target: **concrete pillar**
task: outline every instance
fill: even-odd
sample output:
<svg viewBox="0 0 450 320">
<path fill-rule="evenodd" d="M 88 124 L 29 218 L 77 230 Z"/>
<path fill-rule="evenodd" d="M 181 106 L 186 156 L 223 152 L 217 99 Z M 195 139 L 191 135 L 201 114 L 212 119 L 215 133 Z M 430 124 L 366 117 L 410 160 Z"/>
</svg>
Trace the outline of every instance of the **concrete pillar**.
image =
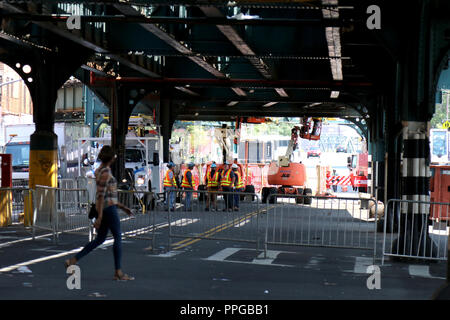
<svg viewBox="0 0 450 320">
<path fill-rule="evenodd" d="M 163 137 L 163 162 L 168 163 L 170 160 L 169 141 L 171 137 L 171 133 L 174 121 L 174 116 L 172 112 L 172 105 L 170 99 L 161 99 L 160 110 L 160 117 L 161 133 Z"/>
<path fill-rule="evenodd" d="M 128 91 L 124 88 L 114 88 L 113 93 L 112 102 L 110 110 L 111 141 L 111 145 L 115 151 L 117 158 L 112 167 L 113 174 L 119 182 L 126 178 L 125 173 L 125 143 L 128 127 L 129 120 L 134 104 L 130 105 L 129 100 L 127 97 Z"/>
<path fill-rule="evenodd" d="M 57 136 L 54 132 L 54 122 L 55 106 L 57 98 L 57 92 L 58 86 L 56 81 L 58 70 L 55 64 L 50 63 L 38 69 L 34 80 L 35 84 L 31 93 L 33 100 L 33 118 L 35 125 L 35 131 L 30 137 L 30 156 L 29 187 L 33 189 L 37 185 L 43 185 L 53 187 L 57 187 L 57 182 L 58 168 L 57 164 L 58 150 Z"/>
<path fill-rule="evenodd" d="M 404 123 L 403 133 L 402 180 L 402 200 L 423 201 L 429 201 L 429 179 L 430 175 L 429 164 L 427 160 L 428 155 L 427 122 L 408 121 Z M 429 204 L 409 203 L 403 202 L 401 205 L 399 227 L 400 233 L 399 237 L 392 247 L 392 252 L 400 255 L 415 256 L 430 256 L 437 251 L 428 234 L 428 224 Z"/>
</svg>

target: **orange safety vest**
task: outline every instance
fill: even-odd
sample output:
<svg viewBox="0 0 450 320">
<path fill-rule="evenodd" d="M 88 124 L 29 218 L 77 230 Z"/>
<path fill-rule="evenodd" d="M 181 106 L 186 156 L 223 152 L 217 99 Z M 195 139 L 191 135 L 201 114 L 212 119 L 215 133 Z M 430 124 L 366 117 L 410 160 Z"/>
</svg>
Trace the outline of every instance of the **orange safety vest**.
<svg viewBox="0 0 450 320">
<path fill-rule="evenodd" d="M 208 179 L 207 187 L 217 187 L 218 185 L 218 180 L 219 174 L 218 176 L 218 171 L 215 171 L 214 175 L 211 178 L 211 172 L 210 170 L 207 174 L 207 181 Z"/>
<path fill-rule="evenodd" d="M 193 188 L 193 178 L 192 173 L 190 169 L 186 169 L 183 175 L 183 177 L 181 187 L 188 188 Z M 189 182 L 186 176 L 188 172 L 191 172 L 192 181 L 192 185 L 190 184 L 189 183 Z"/>
<path fill-rule="evenodd" d="M 220 184 L 223 187 L 230 187 L 232 182 L 231 179 L 230 174 L 231 176 L 231 169 L 227 169 L 229 170 L 223 172 Z"/>
<path fill-rule="evenodd" d="M 238 170 L 237 172 L 236 170 L 235 174 L 236 174 L 238 178 L 237 179 L 237 183 L 236 187 L 237 189 L 241 189 L 244 188 L 244 183 L 241 177 L 241 175 Z"/>
<path fill-rule="evenodd" d="M 165 175 L 165 177 L 163 183 L 164 187 L 177 187 L 176 181 L 175 179 L 175 175 L 172 170 L 169 170 L 168 170 Z M 171 181 L 169 174 L 169 173 L 172 171 L 173 177 Z"/>
</svg>

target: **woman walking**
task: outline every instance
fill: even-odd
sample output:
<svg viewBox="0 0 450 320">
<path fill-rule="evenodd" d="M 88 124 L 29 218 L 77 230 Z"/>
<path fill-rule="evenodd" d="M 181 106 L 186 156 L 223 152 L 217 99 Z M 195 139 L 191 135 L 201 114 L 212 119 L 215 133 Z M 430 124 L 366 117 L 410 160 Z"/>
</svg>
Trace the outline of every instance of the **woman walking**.
<svg viewBox="0 0 450 320">
<path fill-rule="evenodd" d="M 96 208 L 98 213 L 98 217 L 95 221 L 94 226 L 97 230 L 97 237 L 86 245 L 82 250 L 73 257 L 65 261 L 66 268 L 76 263 L 82 258 L 105 241 L 108 233 L 108 229 L 110 229 L 114 238 L 113 249 L 115 268 L 114 280 L 134 280 L 134 278 L 122 272 L 121 267 L 121 260 L 122 252 L 121 239 L 120 220 L 117 208 L 123 209 L 128 215 L 132 215 L 131 210 L 122 204 L 118 202 L 117 191 L 117 182 L 111 172 L 111 164 L 115 161 L 116 157 L 111 146 L 104 146 L 97 157 L 101 160 L 101 164 L 95 172 L 97 190 L 96 195 Z"/>
</svg>

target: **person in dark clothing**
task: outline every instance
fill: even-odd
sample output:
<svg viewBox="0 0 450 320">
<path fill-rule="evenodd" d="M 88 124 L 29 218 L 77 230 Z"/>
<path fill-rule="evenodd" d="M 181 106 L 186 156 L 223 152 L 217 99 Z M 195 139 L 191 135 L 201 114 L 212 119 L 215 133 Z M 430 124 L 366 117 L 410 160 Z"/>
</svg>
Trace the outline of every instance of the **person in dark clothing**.
<svg viewBox="0 0 450 320">
<path fill-rule="evenodd" d="M 192 211 L 191 205 L 193 194 L 194 186 L 192 172 L 191 170 L 195 167 L 193 163 L 189 163 L 187 167 L 188 167 L 187 171 L 186 169 L 183 175 L 181 187 L 185 190 L 187 190 L 187 192 L 185 192 L 185 210 L 188 211 Z"/>
<path fill-rule="evenodd" d="M 227 161 L 224 165 L 224 169 L 221 176 L 221 180 L 220 184 L 222 189 L 225 193 L 224 192 L 225 207 L 223 211 L 230 211 L 230 213 L 233 209 L 233 195 L 229 192 L 232 192 L 234 188 L 235 180 L 235 175 L 231 169 L 230 167 L 230 163 Z"/>
<path fill-rule="evenodd" d="M 208 195 L 207 193 L 208 198 L 207 199 L 205 211 L 209 211 L 210 205 L 211 207 L 211 211 L 216 211 L 218 210 L 217 205 L 217 193 L 219 184 L 220 172 L 216 169 L 217 165 L 213 162 L 210 167 L 210 171 L 206 174 L 205 178 L 205 182 L 207 187 Z"/>
<path fill-rule="evenodd" d="M 234 175 L 235 175 L 234 185 L 234 190 L 235 194 L 233 196 L 233 207 L 234 211 L 239 211 L 239 207 L 240 197 L 239 193 L 244 191 L 244 185 L 243 180 L 240 173 L 238 169 L 238 165 L 234 163 L 232 166 L 232 170 Z"/>
</svg>

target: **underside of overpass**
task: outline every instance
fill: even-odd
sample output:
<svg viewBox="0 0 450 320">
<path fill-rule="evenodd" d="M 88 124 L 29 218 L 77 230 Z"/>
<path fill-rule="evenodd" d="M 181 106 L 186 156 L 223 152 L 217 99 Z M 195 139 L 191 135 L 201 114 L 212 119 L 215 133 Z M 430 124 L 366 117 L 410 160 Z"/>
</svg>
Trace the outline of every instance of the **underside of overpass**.
<svg viewBox="0 0 450 320">
<path fill-rule="evenodd" d="M 165 140 L 164 160 L 168 162 L 168 142 L 174 120 L 208 120 L 235 121 L 236 117 L 293 117 L 304 116 L 344 118 L 353 122 L 366 134 L 370 151 L 378 169 L 379 193 L 382 201 L 394 198 L 429 200 L 429 158 L 428 143 L 429 121 L 434 113 L 435 91 L 440 72 L 448 64 L 450 45 L 450 3 L 446 0 L 385 1 L 381 0 L 237 0 L 233 1 L 213 0 L 135 0 L 123 2 L 109 1 L 4 1 L 0 3 L 0 60 L 12 66 L 26 81 L 33 100 L 36 131 L 31 140 L 31 158 L 56 164 L 56 139 L 53 130 L 56 90 L 72 75 L 89 85 L 110 109 L 113 145 L 117 148 L 118 162 L 123 164 L 124 140 L 129 117 L 135 105 L 142 104 L 155 112 Z M 42 171 L 39 166 L 30 164 L 30 187 L 37 183 L 55 186 L 56 174 L 53 170 Z M 31 66 L 31 71 L 26 74 L 22 68 L 25 64 Z M 120 178 L 123 174 L 119 165 L 115 175 Z"/>
</svg>

